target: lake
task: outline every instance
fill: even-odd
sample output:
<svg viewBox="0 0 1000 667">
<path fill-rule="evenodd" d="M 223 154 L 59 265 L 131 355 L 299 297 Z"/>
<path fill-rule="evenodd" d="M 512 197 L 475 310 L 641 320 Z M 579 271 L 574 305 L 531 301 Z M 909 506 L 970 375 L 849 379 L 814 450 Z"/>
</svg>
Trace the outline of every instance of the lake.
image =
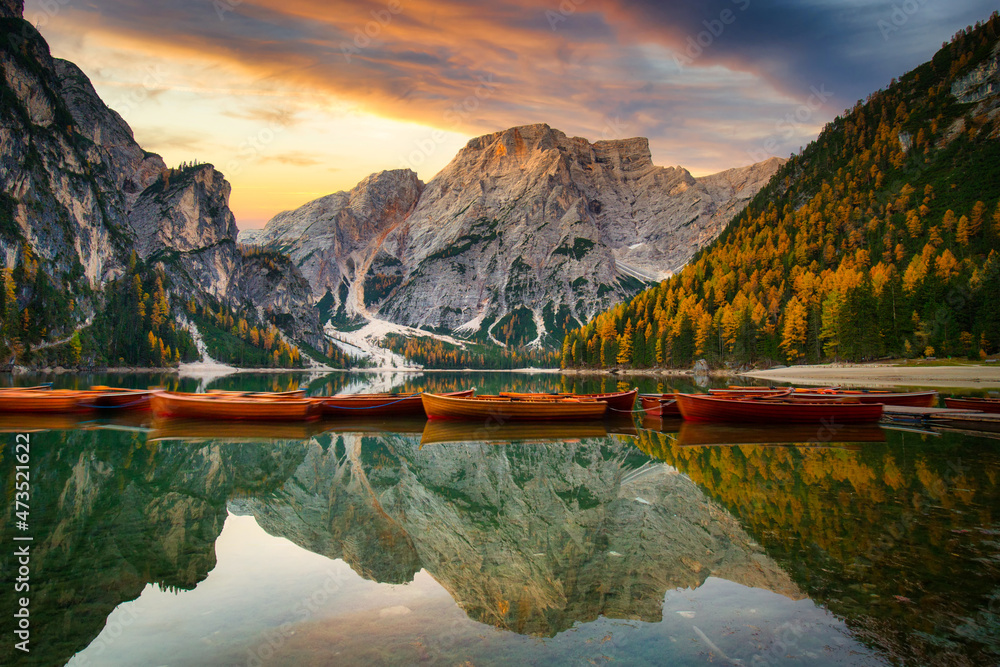
<svg viewBox="0 0 1000 667">
<path fill-rule="evenodd" d="M 618 419 L 602 424 L 465 428 L 434 423 L 351 420 L 310 425 L 256 425 L 151 421 L 149 417 L 1 419 L 0 458 L 8 508 L 14 503 L 16 435 L 31 431 L 30 529 L 19 531 L 12 507 L 0 517 L 4 635 L 0 663 L 50 665 L 206 665 L 505 664 L 758 665 L 996 664 L 1000 658 L 1000 448 L 996 439 L 954 432 L 918 432 L 870 427 L 709 427 L 671 421 Z M 174 376 L 58 376 L 58 386 L 121 385 L 181 388 L 285 389 L 306 384 L 312 393 L 389 387 L 599 391 L 617 389 L 619 378 L 497 373 L 429 373 L 425 375 L 239 375 L 206 382 Z M 30 655 L 14 650 L 16 540 L 30 534 Z M 633 379 L 643 391 L 692 389 L 693 383 Z"/>
</svg>

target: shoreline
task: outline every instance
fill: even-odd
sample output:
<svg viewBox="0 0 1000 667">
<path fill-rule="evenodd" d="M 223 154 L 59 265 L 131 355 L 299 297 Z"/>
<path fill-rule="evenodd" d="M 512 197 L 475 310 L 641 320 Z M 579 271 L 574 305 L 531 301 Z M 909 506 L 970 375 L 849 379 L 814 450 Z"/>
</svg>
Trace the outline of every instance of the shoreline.
<svg viewBox="0 0 1000 667">
<path fill-rule="evenodd" d="M 95 374 L 124 375 L 147 374 L 176 375 L 180 377 L 213 378 L 244 374 L 302 374 L 316 376 L 338 373 L 358 375 L 392 373 L 411 375 L 438 373 L 470 374 L 475 373 L 511 373 L 531 375 L 598 376 L 606 377 L 693 378 L 697 377 L 724 378 L 742 378 L 764 382 L 776 382 L 812 386 L 835 385 L 864 388 L 914 387 L 972 389 L 1000 389 L 1000 364 L 921 366 L 910 366 L 881 363 L 866 364 L 833 364 L 803 365 L 765 370 L 740 371 L 725 369 L 710 369 L 707 374 L 696 374 L 690 369 L 567 369 L 549 368 L 487 369 L 366 368 L 342 369 L 301 368 L 295 369 L 263 368 L 239 368 L 220 365 L 183 365 L 179 368 L 138 368 L 134 367 L 76 370 L 63 368 L 47 369 L 18 368 L 5 373 L 13 376 L 30 374 L 43 375 L 90 375 Z"/>
<path fill-rule="evenodd" d="M 822 364 L 796 366 L 767 370 L 745 372 L 740 376 L 760 380 L 819 386 L 824 385 L 840 385 L 875 388 L 902 387 L 951 388 L 972 389 L 1000 389 L 1000 366 L 994 364 L 972 365 L 906 366 L 883 364 Z"/>
</svg>

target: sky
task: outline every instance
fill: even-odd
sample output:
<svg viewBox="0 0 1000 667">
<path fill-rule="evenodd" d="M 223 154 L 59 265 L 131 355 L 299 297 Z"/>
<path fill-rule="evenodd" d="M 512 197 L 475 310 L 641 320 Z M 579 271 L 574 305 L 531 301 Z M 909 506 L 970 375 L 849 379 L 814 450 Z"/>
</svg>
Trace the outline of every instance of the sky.
<svg viewBox="0 0 1000 667">
<path fill-rule="evenodd" d="M 591 141 L 648 136 L 656 165 L 685 167 L 697 176 L 796 152 L 845 109 L 926 60 L 958 30 L 990 16 L 996 0 L 771 0 L 376 0 L 26 0 L 25 15 L 48 40 L 54 56 L 73 61 L 87 73 L 101 97 L 130 124 L 139 143 L 174 165 L 195 160 L 215 164 L 233 185 L 231 205 L 241 229 L 260 228 L 276 214 L 332 192 L 350 189 L 368 174 L 387 169 L 411 168 L 427 182 L 473 137 L 524 124 L 542 123 Z"/>
</svg>

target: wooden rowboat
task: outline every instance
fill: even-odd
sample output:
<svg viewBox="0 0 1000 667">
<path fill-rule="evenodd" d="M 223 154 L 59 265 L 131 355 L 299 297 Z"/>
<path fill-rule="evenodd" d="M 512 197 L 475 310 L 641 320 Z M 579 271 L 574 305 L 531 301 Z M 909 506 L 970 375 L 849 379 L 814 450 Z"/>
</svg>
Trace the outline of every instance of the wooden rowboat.
<svg viewBox="0 0 1000 667">
<path fill-rule="evenodd" d="M 394 394 L 348 394 L 317 398 L 322 407 L 323 416 L 348 416 L 357 418 L 375 416 L 426 416 L 420 392 Z M 474 394 L 475 389 L 446 393 L 440 395 L 451 397 L 468 397 Z"/>
<path fill-rule="evenodd" d="M 40 391 L 36 390 L 20 391 L 0 391 L 0 412 L 27 413 L 67 413 L 84 412 L 91 409 L 86 403 L 92 396 L 91 392 L 71 390 L 52 390 Z"/>
<path fill-rule="evenodd" d="M 869 404 L 880 403 L 886 405 L 921 407 L 934 407 L 938 399 L 938 391 L 906 392 L 893 392 L 873 390 L 839 390 L 797 391 L 792 395 L 796 398 L 812 400 L 821 400 L 827 398 L 842 398 L 855 399 L 861 403 Z"/>
<path fill-rule="evenodd" d="M 0 392 L 19 391 L 47 391 L 52 390 L 52 386 L 50 382 L 49 384 L 40 385 L 27 387 L 6 387 L 0 388 Z"/>
<path fill-rule="evenodd" d="M 89 402 L 94 408 L 104 409 L 150 410 L 150 398 L 156 390 L 144 390 L 117 388 L 102 386 L 91 386 L 92 397 Z"/>
<path fill-rule="evenodd" d="M 156 417 L 169 417 L 189 419 L 213 419 L 247 421 L 309 421 L 320 418 L 321 411 L 319 403 L 312 399 L 275 398 L 256 396 L 240 396 L 221 394 L 191 394 L 167 392 L 155 392 L 151 399 L 151 407 Z"/>
<path fill-rule="evenodd" d="M 422 397 L 423 405 L 429 419 L 447 419 L 463 421 L 479 421 L 502 424 L 511 421 L 553 421 L 598 420 L 605 416 L 609 405 L 605 402 L 592 399 L 562 398 L 519 400 L 508 397 L 493 396 L 451 397 L 424 393 Z"/>
<path fill-rule="evenodd" d="M 751 398 L 725 398 L 696 394 L 677 394 L 678 405 L 685 420 L 699 422 L 765 423 L 772 424 L 848 424 L 877 422 L 881 417 L 884 405 L 880 404 L 845 403 L 841 402 L 774 399 L 762 400 Z"/>
<path fill-rule="evenodd" d="M 640 398 L 642 408 L 648 416 L 664 418 L 680 417 L 681 413 L 677 405 L 675 394 L 652 394 L 642 395 Z"/>
<path fill-rule="evenodd" d="M 590 399 L 607 402 L 609 411 L 620 412 L 632 412 L 638 393 L 638 388 L 625 392 L 589 394 L 555 393 L 529 393 L 501 392 L 499 396 L 505 398 L 511 398 L 519 400 L 526 400 L 562 398 Z"/>
<path fill-rule="evenodd" d="M 709 394 L 714 397 L 725 398 L 746 398 L 750 399 L 769 398 L 777 398 L 791 395 L 795 391 L 791 388 L 749 388 L 745 389 L 709 389 Z"/>
<path fill-rule="evenodd" d="M 951 397 L 946 397 L 944 400 L 947 407 L 953 409 L 966 409 L 989 413 L 1000 413 L 1000 399 L 994 398 L 988 398 L 966 397 L 961 398 Z"/>
<path fill-rule="evenodd" d="M 236 396 L 271 398 L 277 398 L 298 399 L 305 398 L 306 394 L 305 390 L 301 389 L 279 392 L 266 392 L 244 391 L 222 390 L 212 389 L 206 393 L 213 395 Z"/>
</svg>

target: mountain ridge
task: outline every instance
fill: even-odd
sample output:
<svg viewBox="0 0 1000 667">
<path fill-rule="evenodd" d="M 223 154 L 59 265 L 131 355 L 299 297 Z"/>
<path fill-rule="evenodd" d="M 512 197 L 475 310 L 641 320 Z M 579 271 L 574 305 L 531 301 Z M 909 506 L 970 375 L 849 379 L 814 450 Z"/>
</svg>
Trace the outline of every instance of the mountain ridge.
<svg viewBox="0 0 1000 667">
<path fill-rule="evenodd" d="M 654 166 L 647 139 L 639 138 L 591 142 L 567 135 L 542 123 L 512 128 L 473 138 L 438 175 L 425 185 L 409 170 L 384 171 L 367 177 L 352 190 L 329 195 L 274 217 L 261 232 L 243 233 L 240 240 L 288 253 L 313 287 L 313 294 L 346 320 L 379 317 L 400 325 L 452 332 L 464 331 L 475 339 L 507 345 L 555 343 L 567 324 L 586 320 L 600 306 L 658 280 L 687 261 L 694 249 L 715 237 L 741 205 L 761 187 L 782 162 L 779 158 L 697 179 L 681 167 Z M 398 188 L 398 198 L 371 197 L 370 189 Z M 352 201 L 373 203 L 359 208 Z"/>
</svg>

